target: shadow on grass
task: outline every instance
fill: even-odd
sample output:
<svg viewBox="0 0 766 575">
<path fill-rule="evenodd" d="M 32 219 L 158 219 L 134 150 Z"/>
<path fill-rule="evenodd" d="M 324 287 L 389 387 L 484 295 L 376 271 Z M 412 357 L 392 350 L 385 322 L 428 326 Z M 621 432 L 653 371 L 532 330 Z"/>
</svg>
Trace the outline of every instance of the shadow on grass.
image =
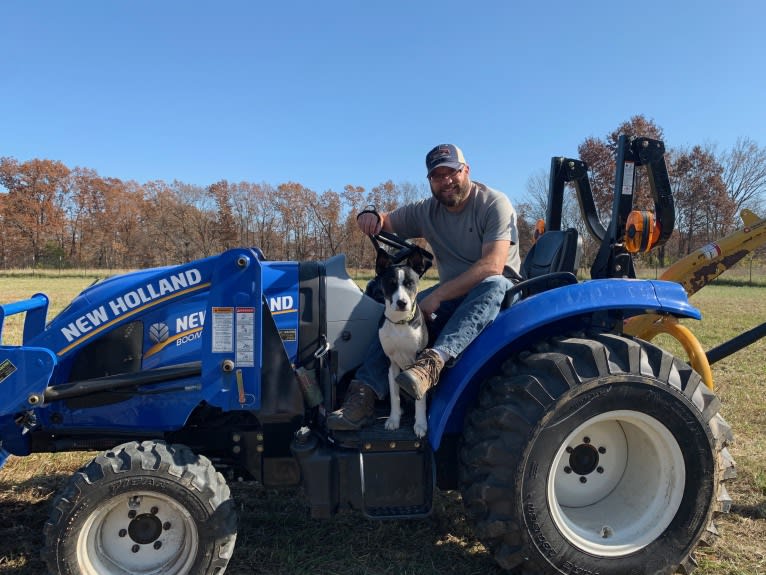
<svg viewBox="0 0 766 575">
<path fill-rule="evenodd" d="M 235 552 L 227 574 L 239 575 L 252 574 L 296 575 L 311 574 L 363 574 L 368 575 L 391 574 L 403 575 L 454 574 L 507 574 L 497 566 L 484 547 L 475 540 L 463 516 L 460 498 L 455 492 L 437 493 L 433 512 L 428 518 L 403 520 L 370 520 L 353 511 L 343 512 L 329 519 L 310 519 L 301 490 L 275 491 L 243 485 L 233 487 L 239 514 L 239 532 Z"/>
<path fill-rule="evenodd" d="M 12 573 L 16 575 L 43 575 L 47 572 L 39 554 L 43 546 L 43 527 L 49 515 L 54 495 L 71 476 L 67 473 L 40 476 L 39 475 L 20 482 L 0 481 L 0 551 L 0 573 Z"/>
<path fill-rule="evenodd" d="M 231 484 L 239 520 L 237 544 L 226 575 L 429 575 L 443 574 L 466 575 L 508 575 L 498 567 L 487 551 L 475 538 L 464 516 L 460 496 L 455 492 L 436 492 L 432 515 L 422 519 L 400 520 L 369 520 L 356 511 L 344 511 L 329 519 L 311 519 L 301 488 L 285 490 L 269 489 L 247 483 Z M 69 472 L 35 476 L 23 481 L 0 480 L 0 574 L 29 575 L 46 575 L 46 569 L 40 557 L 43 540 L 42 531 L 51 509 L 54 496 L 70 478 Z M 766 518 L 766 499 L 760 497 L 754 502 L 732 504 L 731 513 L 747 519 L 759 521 Z"/>
<path fill-rule="evenodd" d="M 356 575 L 429 575 L 433 574 L 496 575 L 503 573 L 485 549 L 473 536 L 463 514 L 459 494 L 452 492 L 437 492 L 432 515 L 422 519 L 398 520 L 369 520 L 356 511 L 345 511 L 329 519 L 311 519 L 302 489 L 278 490 L 243 483 L 231 485 L 239 520 L 236 548 L 226 575 Z M 29 478 L 22 482 L 0 481 L 0 573 L 19 575 L 46 575 L 46 569 L 40 557 L 43 540 L 42 530 L 52 508 L 53 498 L 71 476 L 63 473 Z"/>
<path fill-rule="evenodd" d="M 756 504 L 742 505 L 732 504 L 730 512 L 741 516 L 745 518 L 756 520 L 761 520 L 766 519 L 766 500 Z"/>
</svg>

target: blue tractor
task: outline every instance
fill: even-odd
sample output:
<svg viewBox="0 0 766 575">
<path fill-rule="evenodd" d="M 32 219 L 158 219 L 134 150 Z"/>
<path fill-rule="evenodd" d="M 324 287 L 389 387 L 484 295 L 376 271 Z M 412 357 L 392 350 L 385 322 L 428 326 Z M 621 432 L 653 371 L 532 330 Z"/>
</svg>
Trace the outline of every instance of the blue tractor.
<svg viewBox="0 0 766 575">
<path fill-rule="evenodd" d="M 428 399 L 429 436 L 420 440 L 405 423 L 397 432 L 383 429 L 387 406 L 381 405 L 379 423 L 358 432 L 332 432 L 325 427 L 325 414 L 336 408 L 376 332 L 383 306 L 358 288 L 347 273 L 343 255 L 319 262 L 268 261 L 258 249 L 244 248 L 177 266 L 149 269 L 112 277 L 88 287 L 54 318 L 47 319 L 48 298 L 41 294 L 0 307 L 0 325 L 6 315 L 25 312 L 22 345 L 0 347 L 0 431 L 2 459 L 42 452 L 95 451 L 99 454 L 74 474 L 55 499 L 45 530 L 43 556 L 52 574 L 223 574 L 234 550 L 238 521 L 227 481 L 252 480 L 269 487 L 302 486 L 313 518 L 326 518 L 343 509 L 356 509 L 370 518 L 418 518 L 430 514 L 435 489 L 459 489 L 476 534 L 503 568 L 529 574 L 627 574 L 691 572 L 695 544 L 714 535 L 713 515 L 729 505 L 723 480 L 733 475 L 726 445 L 731 436 L 713 392 L 685 360 L 624 332 L 625 320 L 644 314 L 700 319 L 679 283 L 635 279 L 628 244 L 661 245 L 673 230 L 673 208 L 661 141 L 623 138 L 620 142 L 613 217 L 607 228 L 598 223 L 582 161 L 553 158 L 546 229 L 524 260 L 522 281 L 513 287 L 499 316 L 443 375 Z M 567 182 L 577 189 L 590 232 L 602 242 L 590 279 L 581 281 L 575 276 L 581 242 L 576 230 L 561 230 L 561 197 Z M 639 167 L 648 168 L 658 216 L 631 223 L 632 182 Z M 401 253 L 421 248 L 389 238 Z"/>
</svg>

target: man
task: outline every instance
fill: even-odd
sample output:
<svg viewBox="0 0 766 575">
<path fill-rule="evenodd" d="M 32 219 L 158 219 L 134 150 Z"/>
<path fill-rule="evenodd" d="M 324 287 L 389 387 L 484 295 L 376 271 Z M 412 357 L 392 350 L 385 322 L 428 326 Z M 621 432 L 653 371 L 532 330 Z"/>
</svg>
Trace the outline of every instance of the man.
<svg viewBox="0 0 766 575">
<path fill-rule="evenodd" d="M 414 364 L 400 373 L 396 381 L 403 390 L 416 399 L 420 399 L 435 385 L 444 366 L 458 359 L 462 352 L 497 315 L 505 294 L 512 282 L 503 275 L 517 276 L 520 266 L 515 210 L 504 194 L 470 179 L 470 168 L 459 148 L 451 144 L 442 144 L 432 149 L 426 156 L 427 175 L 433 197 L 393 210 L 390 214 L 364 211 L 356 218 L 361 231 L 373 236 L 382 230 L 408 238 L 421 237 L 428 241 L 436 259 L 440 282 L 418 295 L 419 306 L 427 319 L 431 321 L 431 333 L 437 334 L 432 347 L 424 350 Z M 374 422 L 374 400 L 385 398 L 388 392 L 388 361 L 376 337 L 367 359 L 350 385 L 343 406 L 328 416 L 328 428 L 338 430 L 355 430 Z"/>
</svg>

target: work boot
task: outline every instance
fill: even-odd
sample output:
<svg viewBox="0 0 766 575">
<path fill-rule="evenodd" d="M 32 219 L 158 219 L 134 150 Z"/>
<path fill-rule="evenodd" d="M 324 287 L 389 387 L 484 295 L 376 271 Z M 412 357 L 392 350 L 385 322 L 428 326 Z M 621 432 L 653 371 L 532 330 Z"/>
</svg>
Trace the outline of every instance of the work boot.
<svg viewBox="0 0 766 575">
<path fill-rule="evenodd" d="M 334 411 L 327 416 L 327 427 L 332 430 L 353 431 L 372 424 L 375 419 L 375 393 L 371 387 L 358 380 L 352 380 L 346 393 L 343 405 L 338 410 Z"/>
<path fill-rule="evenodd" d="M 437 351 L 431 349 L 424 349 L 414 363 L 398 375 L 395 380 L 399 387 L 409 395 L 417 400 L 423 399 L 430 388 L 436 385 L 438 381 L 440 373 L 443 368 L 445 363 Z"/>
</svg>

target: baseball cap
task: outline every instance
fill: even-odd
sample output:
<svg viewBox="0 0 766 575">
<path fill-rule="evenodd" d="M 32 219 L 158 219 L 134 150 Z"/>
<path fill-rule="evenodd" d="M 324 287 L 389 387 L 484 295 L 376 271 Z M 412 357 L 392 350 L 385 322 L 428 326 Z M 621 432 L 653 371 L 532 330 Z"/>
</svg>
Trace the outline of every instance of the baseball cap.
<svg viewBox="0 0 766 575">
<path fill-rule="evenodd" d="M 426 159 L 427 173 L 429 174 L 435 169 L 442 166 L 446 166 L 457 169 L 466 163 L 461 149 L 452 144 L 440 144 L 427 153 Z"/>
</svg>

